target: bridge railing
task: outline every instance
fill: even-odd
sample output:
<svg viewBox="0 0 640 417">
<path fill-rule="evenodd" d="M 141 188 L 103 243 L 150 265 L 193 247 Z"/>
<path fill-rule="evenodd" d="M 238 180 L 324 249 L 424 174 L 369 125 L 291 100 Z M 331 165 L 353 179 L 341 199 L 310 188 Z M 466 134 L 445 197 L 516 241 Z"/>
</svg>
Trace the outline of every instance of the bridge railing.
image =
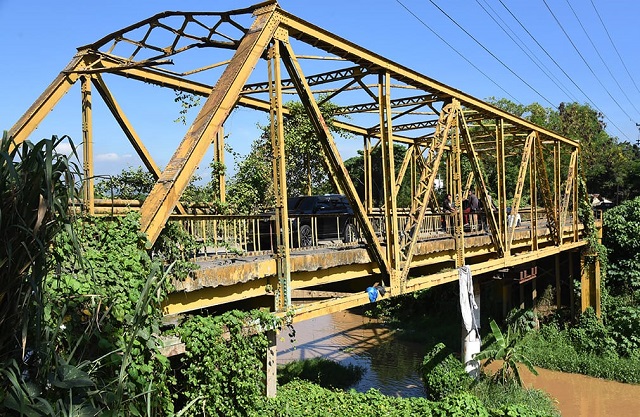
<svg viewBox="0 0 640 417">
<path fill-rule="evenodd" d="M 171 219 L 179 222 L 184 230 L 192 236 L 197 243 L 197 250 L 193 253 L 194 258 L 245 255 L 261 255 L 273 253 L 276 240 L 275 220 L 273 215 L 222 215 L 194 214 L 192 215 L 172 215 Z M 298 215 L 289 217 L 289 236 L 292 252 L 325 247 L 356 246 L 365 243 L 361 227 L 354 218 L 325 214 L 320 215 Z M 420 241 L 450 237 L 454 232 L 456 217 L 451 214 L 427 212 L 420 225 L 418 239 Z M 488 232 L 487 213 L 481 212 L 463 214 L 465 235 L 471 236 Z M 368 217 L 381 244 L 386 244 L 386 223 L 384 215 L 380 213 L 372 213 Z M 516 222 L 516 228 L 530 228 L 533 211 L 527 207 L 519 210 L 518 217 L 507 217 L 507 223 Z M 409 218 L 408 213 L 398 213 L 398 234 L 404 234 Z M 542 210 L 537 210 L 538 228 L 546 225 L 546 213 Z M 570 212 L 566 218 L 564 231 L 573 231 L 572 216 Z"/>
<path fill-rule="evenodd" d="M 197 250 L 192 254 L 194 258 L 244 255 L 259 255 L 273 252 L 276 244 L 275 220 L 273 215 L 220 215 L 196 214 L 194 215 L 172 215 L 171 220 L 179 223 L 184 231 L 193 237 L 197 245 Z M 358 245 L 360 240 L 359 229 L 353 219 L 331 215 L 308 215 L 290 216 L 289 221 L 289 239 L 291 243 L 291 251 L 295 252 L 319 247 L 336 246 L 351 246 Z"/>
</svg>

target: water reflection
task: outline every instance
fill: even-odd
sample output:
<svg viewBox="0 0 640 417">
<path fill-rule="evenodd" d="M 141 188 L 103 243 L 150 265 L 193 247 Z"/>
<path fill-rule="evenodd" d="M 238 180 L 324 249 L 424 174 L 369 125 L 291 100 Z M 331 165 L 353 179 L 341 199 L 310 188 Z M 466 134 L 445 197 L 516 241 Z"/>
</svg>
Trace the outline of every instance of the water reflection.
<svg viewBox="0 0 640 417">
<path fill-rule="evenodd" d="M 349 311 L 345 311 L 302 322 L 296 325 L 296 341 L 292 344 L 285 335 L 278 342 L 278 362 L 282 364 L 295 360 L 323 357 L 345 364 L 361 365 L 366 371 L 361 381 L 353 389 L 364 392 L 371 388 L 375 388 L 388 395 L 409 396 L 423 396 L 424 392 L 418 371 L 425 350 L 420 344 L 396 341 L 392 336 L 394 332 L 376 320 Z"/>
</svg>

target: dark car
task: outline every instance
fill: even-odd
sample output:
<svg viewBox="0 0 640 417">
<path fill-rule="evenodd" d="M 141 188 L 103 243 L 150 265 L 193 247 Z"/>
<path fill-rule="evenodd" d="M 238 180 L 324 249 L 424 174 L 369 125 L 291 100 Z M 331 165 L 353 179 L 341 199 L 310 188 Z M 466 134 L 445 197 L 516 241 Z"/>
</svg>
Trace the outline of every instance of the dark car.
<svg viewBox="0 0 640 417">
<path fill-rule="evenodd" d="M 290 224 L 290 234 L 293 247 L 305 247 L 317 244 L 316 240 L 338 240 L 348 243 L 357 240 L 358 234 L 354 218 L 354 214 L 348 200 L 344 195 L 336 194 L 327 194 L 329 195 L 289 197 L 287 201 Z M 267 223 L 263 223 L 260 230 L 269 233 L 272 242 L 276 239 L 273 235 L 273 221 L 271 220 Z M 269 231 L 265 230 L 268 225 Z"/>
</svg>

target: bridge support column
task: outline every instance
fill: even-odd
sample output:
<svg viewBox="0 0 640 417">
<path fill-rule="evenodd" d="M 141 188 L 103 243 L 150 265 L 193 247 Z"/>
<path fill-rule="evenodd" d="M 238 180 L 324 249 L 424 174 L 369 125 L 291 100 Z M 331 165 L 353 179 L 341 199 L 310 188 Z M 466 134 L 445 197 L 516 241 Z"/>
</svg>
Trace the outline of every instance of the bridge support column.
<svg viewBox="0 0 640 417">
<path fill-rule="evenodd" d="M 269 345 L 267 349 L 265 365 L 266 375 L 266 397 L 272 398 L 276 396 L 277 390 L 277 339 L 275 330 L 271 330 L 266 333 L 268 339 Z"/>
<path fill-rule="evenodd" d="M 580 265 L 581 267 L 581 311 L 584 312 L 588 307 L 592 307 L 599 318 L 601 314 L 600 295 L 600 267 L 597 254 L 590 254 L 586 255 L 582 252 Z"/>
</svg>

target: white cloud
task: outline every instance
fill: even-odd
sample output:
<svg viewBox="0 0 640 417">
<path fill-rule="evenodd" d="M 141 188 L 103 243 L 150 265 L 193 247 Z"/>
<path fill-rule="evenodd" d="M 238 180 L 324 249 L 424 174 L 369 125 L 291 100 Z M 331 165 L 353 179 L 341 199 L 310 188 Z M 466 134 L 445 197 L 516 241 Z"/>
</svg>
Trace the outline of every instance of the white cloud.
<svg viewBox="0 0 640 417">
<path fill-rule="evenodd" d="M 117 153 L 105 153 L 103 154 L 99 154 L 94 157 L 96 158 L 94 158 L 96 162 L 121 162 L 129 160 L 132 158 L 132 154 L 121 154 L 121 155 Z"/>
<path fill-rule="evenodd" d="M 65 156 L 70 156 L 72 153 L 72 148 L 70 144 L 70 143 L 65 141 L 58 144 L 55 148 L 56 151 L 60 154 L 67 155 Z M 80 150 L 76 150 L 76 152 L 80 152 Z"/>
</svg>

